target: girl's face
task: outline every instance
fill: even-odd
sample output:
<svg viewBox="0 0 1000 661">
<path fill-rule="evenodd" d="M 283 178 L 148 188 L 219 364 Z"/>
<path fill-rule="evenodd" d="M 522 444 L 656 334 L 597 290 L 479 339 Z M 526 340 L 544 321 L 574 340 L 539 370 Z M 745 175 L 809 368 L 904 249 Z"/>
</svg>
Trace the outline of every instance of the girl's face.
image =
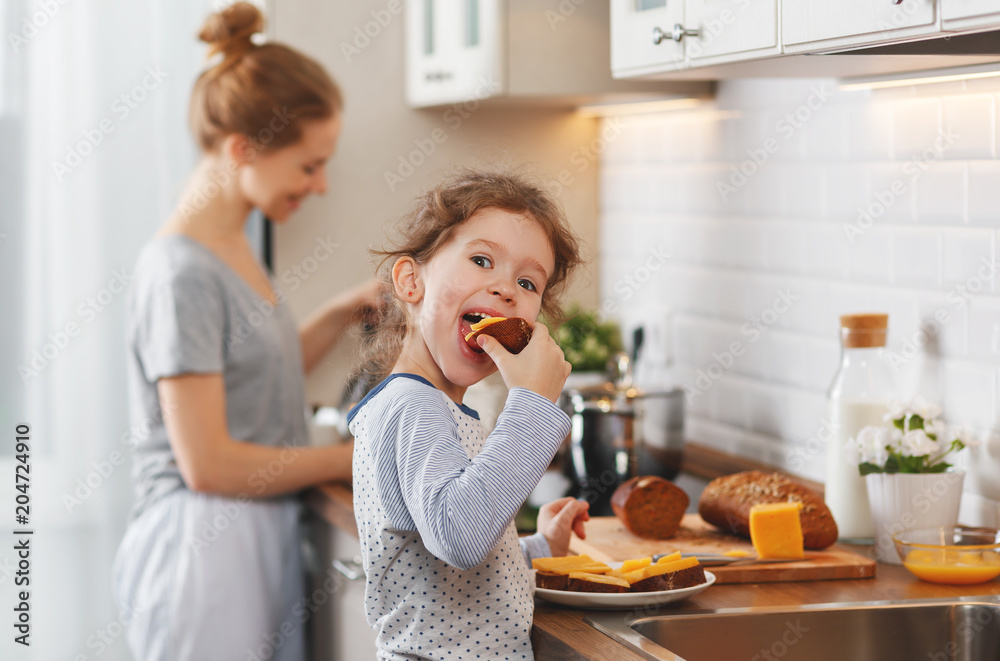
<svg viewBox="0 0 1000 661">
<path fill-rule="evenodd" d="M 283 222 L 300 206 L 303 199 L 311 193 L 323 194 L 327 191 L 325 164 L 334 152 L 341 128 L 341 119 L 338 113 L 327 119 L 307 120 L 303 123 L 301 139 L 291 145 L 274 149 L 265 149 L 258 153 L 241 168 L 238 175 L 241 190 L 251 204 L 260 209 L 272 221 Z"/>
<path fill-rule="evenodd" d="M 472 324 L 485 316 L 520 317 L 534 323 L 540 310 L 544 288 L 554 270 L 554 254 L 547 236 L 538 222 L 529 215 L 517 214 L 495 208 L 483 208 L 457 227 L 451 237 L 424 265 L 415 264 L 416 282 L 414 289 L 402 288 L 403 299 L 407 300 L 406 292 L 414 290 L 412 328 L 404 350 L 405 370 L 416 370 L 456 401 L 461 401 L 466 388 L 494 372 L 496 367 L 488 355 L 469 346 L 464 339 Z"/>
</svg>

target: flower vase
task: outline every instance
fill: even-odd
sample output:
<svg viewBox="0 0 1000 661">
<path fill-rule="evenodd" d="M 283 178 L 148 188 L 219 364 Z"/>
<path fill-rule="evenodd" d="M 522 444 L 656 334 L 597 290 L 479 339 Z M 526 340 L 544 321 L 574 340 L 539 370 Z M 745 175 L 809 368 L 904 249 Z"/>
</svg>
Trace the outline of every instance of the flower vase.
<svg viewBox="0 0 1000 661">
<path fill-rule="evenodd" d="M 877 560 L 888 564 L 902 565 L 892 538 L 893 534 L 905 529 L 941 526 L 951 528 L 957 524 L 965 471 L 950 470 L 940 473 L 872 473 L 865 476 L 869 503 L 875 528 L 875 550 Z"/>
</svg>

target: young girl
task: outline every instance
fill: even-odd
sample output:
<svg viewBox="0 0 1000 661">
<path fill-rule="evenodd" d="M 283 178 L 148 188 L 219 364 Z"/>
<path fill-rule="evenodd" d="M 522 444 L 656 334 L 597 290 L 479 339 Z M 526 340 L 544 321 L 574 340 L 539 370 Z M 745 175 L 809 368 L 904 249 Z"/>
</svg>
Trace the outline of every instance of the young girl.
<svg viewBox="0 0 1000 661">
<path fill-rule="evenodd" d="M 366 607 L 369 624 L 378 631 L 379 659 L 533 659 L 530 637 L 534 601 L 529 570 L 531 558 L 566 554 L 571 529 L 582 535 L 587 503 L 565 498 L 541 508 L 538 534 L 519 542 L 512 519 L 546 469 L 570 428 L 569 417 L 554 404 L 571 369 L 544 325 L 534 322 L 540 311 L 557 315 L 556 297 L 579 262 L 578 247 L 561 211 L 542 191 L 518 176 L 494 173 L 464 172 L 425 194 L 404 223 L 400 248 L 379 253 L 392 265 L 381 273 L 397 304 L 381 325 L 373 345 L 383 359 L 382 372 L 392 372 L 352 410 L 354 503 L 367 579 Z M 475 411 L 462 404 L 466 388 L 498 370 L 511 391 L 493 432 L 485 439 Z M 475 348 L 464 340 L 472 325 L 483 316 L 521 317 L 532 323 L 533 335 L 526 349 L 511 355 L 492 337 L 477 337 Z"/>
</svg>

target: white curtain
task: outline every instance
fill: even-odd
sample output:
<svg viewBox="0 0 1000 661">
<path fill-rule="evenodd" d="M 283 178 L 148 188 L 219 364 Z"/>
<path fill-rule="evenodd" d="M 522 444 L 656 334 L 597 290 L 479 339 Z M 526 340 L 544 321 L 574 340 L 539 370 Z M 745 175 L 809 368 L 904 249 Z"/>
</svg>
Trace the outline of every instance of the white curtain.
<svg viewBox="0 0 1000 661">
<path fill-rule="evenodd" d="M 16 645 L 8 623 L 0 640 L 0 658 L 41 660 L 128 659 L 120 622 L 129 616 L 120 612 L 111 588 L 110 567 L 131 503 L 129 426 L 124 365 L 126 298 L 137 253 L 171 211 L 180 188 L 198 156 L 186 126 L 187 101 L 206 49 L 194 37 L 204 17 L 221 3 L 207 0 L 2 0 L 0 10 L 4 40 L 0 53 L 0 404 L 0 601 L 9 621 L 16 591 L 31 590 L 31 648 Z M 13 449 L 16 424 L 31 426 L 31 586 L 15 586 Z"/>
</svg>

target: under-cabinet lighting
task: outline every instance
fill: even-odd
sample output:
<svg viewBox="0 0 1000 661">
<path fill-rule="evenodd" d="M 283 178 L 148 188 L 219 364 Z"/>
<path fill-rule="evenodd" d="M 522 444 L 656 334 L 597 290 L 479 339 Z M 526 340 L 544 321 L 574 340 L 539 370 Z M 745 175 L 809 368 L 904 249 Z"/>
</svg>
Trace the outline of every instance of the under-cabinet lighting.
<svg viewBox="0 0 1000 661">
<path fill-rule="evenodd" d="M 841 79 L 839 86 L 839 90 L 880 89 L 947 82 L 1000 76 L 1000 62 L 913 72 L 908 72 L 884 75 Z"/>
<path fill-rule="evenodd" d="M 603 117 L 638 114 L 655 113 L 694 108 L 701 104 L 704 100 L 696 98 L 669 98 L 640 101 L 596 104 L 581 106 L 576 111 L 584 117 Z"/>
</svg>

